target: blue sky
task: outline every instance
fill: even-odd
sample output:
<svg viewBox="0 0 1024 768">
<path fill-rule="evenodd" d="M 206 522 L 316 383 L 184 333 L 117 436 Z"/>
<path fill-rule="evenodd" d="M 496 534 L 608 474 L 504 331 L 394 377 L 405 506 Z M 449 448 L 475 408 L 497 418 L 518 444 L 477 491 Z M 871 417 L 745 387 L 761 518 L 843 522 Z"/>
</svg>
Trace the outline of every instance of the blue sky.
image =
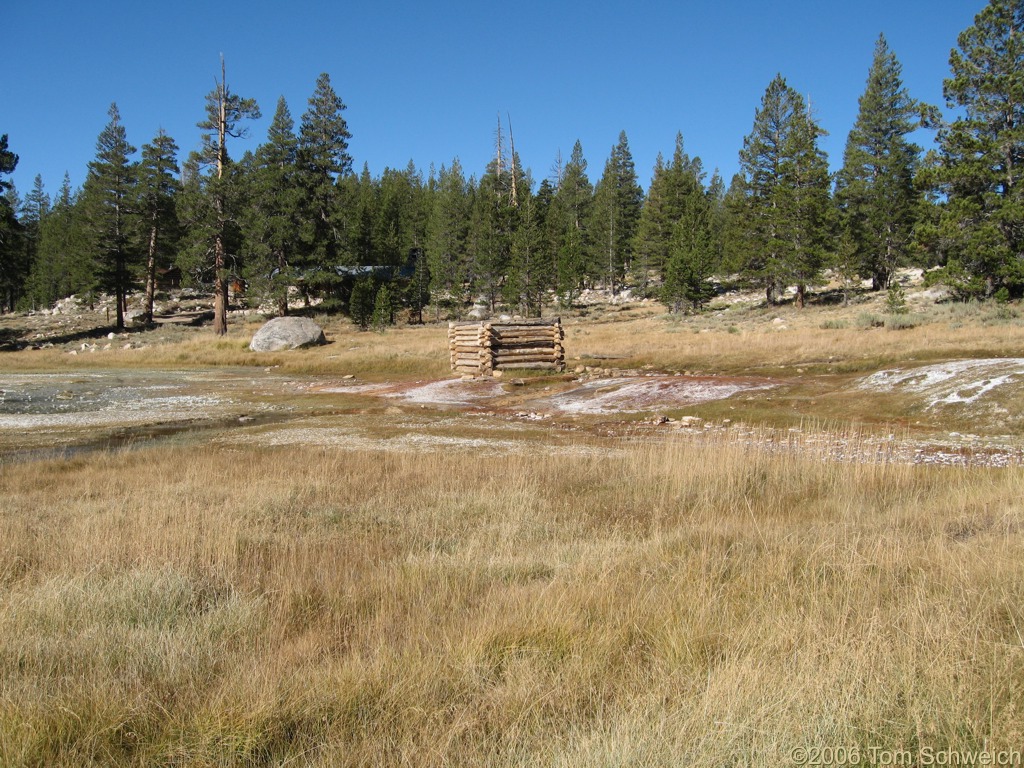
<svg viewBox="0 0 1024 768">
<path fill-rule="evenodd" d="M 511 119 L 516 150 L 537 181 L 549 174 L 559 150 L 566 159 L 579 138 L 595 182 L 621 129 L 626 131 L 641 182 L 646 188 L 658 151 L 670 158 L 677 132 L 682 132 L 688 153 L 700 156 L 709 172 L 718 167 L 727 181 L 738 168 L 737 155 L 767 85 L 777 72 L 811 100 L 816 117 L 830 135 L 822 141 L 834 170 L 840 165 L 845 138 L 854 120 L 878 33 L 884 33 L 904 68 L 904 81 L 914 97 L 943 107 L 942 84 L 957 36 L 986 4 L 983 0 L 866 0 L 850 3 L 831 0 L 635 2 L 604 6 L 595 3 L 525 0 L 500 5 L 477 1 L 280 2 L 223 0 L 217 2 L 120 0 L 30 2 L 15 0 L 4 11 L 6 73 L 0 81 L 0 129 L 21 159 L 13 178 L 21 195 L 28 192 L 37 173 L 53 196 L 67 170 L 75 187 L 82 183 L 111 102 L 117 102 L 131 142 L 139 148 L 164 127 L 185 154 L 198 146 L 205 94 L 212 89 L 224 53 L 231 90 L 259 101 L 264 119 L 249 123 L 250 137 L 230 147 L 235 156 L 263 141 L 279 95 L 285 97 L 297 123 L 320 73 L 327 72 L 345 104 L 356 171 L 366 162 L 375 176 L 386 167 L 404 168 L 411 159 L 424 172 L 458 157 L 467 173 L 480 174 L 492 154 L 497 118 Z"/>
</svg>

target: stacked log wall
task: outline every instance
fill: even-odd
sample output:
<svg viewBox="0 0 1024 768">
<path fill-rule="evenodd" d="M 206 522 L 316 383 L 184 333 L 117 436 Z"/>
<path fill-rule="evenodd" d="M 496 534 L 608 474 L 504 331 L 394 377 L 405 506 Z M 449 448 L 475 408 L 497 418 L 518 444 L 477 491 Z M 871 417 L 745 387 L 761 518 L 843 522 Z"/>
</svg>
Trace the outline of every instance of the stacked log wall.
<svg viewBox="0 0 1024 768">
<path fill-rule="evenodd" d="M 564 333 L 559 318 L 542 321 L 521 321 L 506 323 L 479 322 L 473 323 L 449 323 L 449 347 L 452 370 L 457 373 L 477 376 L 492 375 L 496 371 L 514 368 L 526 368 L 560 370 L 564 369 Z"/>
</svg>

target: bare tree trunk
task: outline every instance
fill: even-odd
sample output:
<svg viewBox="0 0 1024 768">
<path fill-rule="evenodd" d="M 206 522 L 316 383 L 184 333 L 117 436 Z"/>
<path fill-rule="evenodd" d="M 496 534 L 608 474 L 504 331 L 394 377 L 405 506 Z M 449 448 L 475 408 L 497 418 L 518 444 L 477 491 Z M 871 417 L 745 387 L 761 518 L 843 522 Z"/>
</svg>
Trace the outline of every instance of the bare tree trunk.
<svg viewBox="0 0 1024 768">
<path fill-rule="evenodd" d="M 278 300 L 278 310 L 281 317 L 287 316 L 288 312 L 288 286 L 287 284 L 283 286 L 282 292 Z M 278 261 L 279 275 L 285 274 L 286 262 L 283 252 L 278 252 Z"/>
<path fill-rule="evenodd" d="M 215 238 L 214 253 L 214 270 L 215 274 L 214 291 L 214 311 L 213 330 L 216 335 L 225 335 L 227 331 L 227 277 L 225 271 L 225 265 L 224 248 L 222 235 L 219 230 Z"/>
<path fill-rule="evenodd" d="M 225 63 L 221 56 L 222 78 L 219 90 L 217 169 L 218 188 L 215 205 L 217 212 L 217 233 L 215 238 L 214 257 L 215 287 L 213 331 L 217 335 L 226 335 L 227 329 L 228 284 L 225 269 L 225 251 L 223 237 L 225 228 L 223 196 L 223 190 L 220 185 L 223 178 L 224 167 L 226 160 L 226 101 L 227 93 Z"/>
<path fill-rule="evenodd" d="M 146 292 L 145 299 L 144 316 L 147 322 L 152 322 L 154 313 L 155 293 L 155 257 L 157 237 L 157 227 L 154 223 L 151 227 L 148 247 L 146 277 Z"/>
</svg>

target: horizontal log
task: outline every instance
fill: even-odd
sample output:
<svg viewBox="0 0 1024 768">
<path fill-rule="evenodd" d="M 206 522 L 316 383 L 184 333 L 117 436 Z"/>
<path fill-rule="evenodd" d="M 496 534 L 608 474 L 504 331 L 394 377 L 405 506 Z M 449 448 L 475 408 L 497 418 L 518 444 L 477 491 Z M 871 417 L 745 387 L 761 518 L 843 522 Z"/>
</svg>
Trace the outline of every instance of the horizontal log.
<svg viewBox="0 0 1024 768">
<path fill-rule="evenodd" d="M 561 368 L 562 364 L 551 362 L 530 362 L 526 363 L 517 363 L 513 365 L 504 365 L 496 366 L 496 368 L 507 369 L 545 369 L 556 370 Z"/>
<path fill-rule="evenodd" d="M 519 354 L 534 353 L 542 351 L 554 352 L 554 347 L 550 344 L 531 344 L 529 345 L 503 346 L 496 346 L 492 348 L 494 353 L 502 353 Z"/>
<path fill-rule="evenodd" d="M 524 358 L 496 359 L 492 362 L 495 366 L 512 367 L 522 364 L 533 363 L 556 363 L 560 361 L 556 358 L 550 357 L 532 357 L 528 358 Z"/>
<path fill-rule="evenodd" d="M 545 320 L 519 320 L 503 322 L 492 322 L 489 324 L 496 328 L 545 328 L 558 326 L 560 323 L 556 320 Z"/>
<path fill-rule="evenodd" d="M 549 327 L 538 327 L 536 328 L 495 328 L 491 330 L 493 334 L 504 337 L 520 335 L 553 336 L 557 330 Z"/>
<path fill-rule="evenodd" d="M 550 334 L 554 333 L 558 331 L 558 326 L 491 326 L 492 332 L 501 334 L 516 333 L 527 333 Z"/>
<path fill-rule="evenodd" d="M 509 356 L 519 354 L 554 354 L 555 351 L 550 344 L 548 346 L 538 347 L 499 347 L 493 351 L 497 355 L 507 355 Z"/>
<path fill-rule="evenodd" d="M 549 349 L 554 349 L 554 344 L 549 340 L 544 341 L 536 341 L 509 343 L 494 343 L 488 347 L 497 351 L 510 350 Z"/>
<path fill-rule="evenodd" d="M 515 359 L 529 357 L 547 357 L 552 358 L 558 356 L 554 351 L 547 349 L 535 349 L 533 350 L 523 350 L 497 351 L 493 353 L 492 357 L 506 359 Z"/>
<path fill-rule="evenodd" d="M 549 343 L 554 343 L 555 337 L 548 335 L 521 335 L 503 336 L 499 335 L 494 337 L 495 342 L 501 344 L 532 343 L 530 342 Z"/>
<path fill-rule="evenodd" d="M 449 345 L 449 349 L 453 351 L 480 351 L 486 348 L 475 344 L 452 344 L 454 345 Z"/>
</svg>

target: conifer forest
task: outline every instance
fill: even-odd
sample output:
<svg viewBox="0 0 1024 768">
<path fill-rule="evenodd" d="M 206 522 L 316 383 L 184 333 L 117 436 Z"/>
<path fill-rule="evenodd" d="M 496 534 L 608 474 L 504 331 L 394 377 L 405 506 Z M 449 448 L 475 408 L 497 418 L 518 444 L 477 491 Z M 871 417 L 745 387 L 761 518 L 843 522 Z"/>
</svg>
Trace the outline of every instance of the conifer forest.
<svg viewBox="0 0 1024 768">
<path fill-rule="evenodd" d="M 143 291 L 151 315 L 154 292 L 168 273 L 215 296 L 215 331 L 223 334 L 232 285 L 287 314 L 289 292 L 323 311 L 366 317 L 385 283 L 385 301 L 408 309 L 413 319 L 458 316 L 476 301 L 532 317 L 568 304 L 588 286 L 656 297 L 674 312 L 699 311 L 725 279 L 760 290 L 772 304 L 792 285 L 800 307 L 829 270 L 851 286 L 866 281 L 884 291 L 900 266 L 919 266 L 962 298 L 1017 298 L 1024 292 L 1024 7 L 1019 0 L 993 0 L 959 36 L 943 86 L 946 105 L 921 104 L 904 85 L 901 63 L 882 35 L 865 55 L 865 84 L 839 169 L 834 174 L 818 141 L 827 129 L 783 72 L 767 84 L 739 152 L 739 174 L 725 180 L 678 135 L 667 140 L 644 190 L 624 131 L 600 163 L 588 162 L 579 141 L 566 156 L 552 147 L 552 167 L 539 174 L 521 165 L 508 115 L 497 115 L 491 160 L 485 168 L 465 168 L 456 157 L 431 168 L 388 168 L 376 177 L 350 153 L 346 106 L 327 73 L 320 74 L 301 113 L 282 98 L 271 106 L 232 91 L 229 62 L 222 62 L 212 92 L 196 95 L 197 136 L 134 136 L 112 103 L 82 188 L 37 177 L 30 190 L 16 190 L 7 178 L 18 164 L 18 148 L 0 135 L 0 311 L 43 308 L 67 296 L 116 296 L 117 326 L 124 327 L 128 295 Z M 237 154 L 233 145 L 262 110 L 274 110 L 268 133 L 255 150 Z"/>
</svg>

